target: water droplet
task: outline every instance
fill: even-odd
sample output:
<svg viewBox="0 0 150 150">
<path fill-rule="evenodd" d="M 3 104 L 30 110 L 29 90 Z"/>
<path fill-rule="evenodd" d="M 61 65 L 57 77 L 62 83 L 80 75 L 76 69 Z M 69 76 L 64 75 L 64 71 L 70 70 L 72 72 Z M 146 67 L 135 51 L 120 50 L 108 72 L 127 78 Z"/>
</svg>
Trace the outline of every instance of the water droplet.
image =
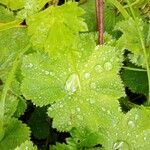
<svg viewBox="0 0 150 150">
<path fill-rule="evenodd" d="M 128 124 L 129 127 L 134 128 L 135 127 L 135 123 L 133 121 L 129 121 Z"/>
<path fill-rule="evenodd" d="M 89 79 L 90 77 L 90 73 L 87 72 L 85 73 L 84 74 L 85 79 Z"/>
<path fill-rule="evenodd" d="M 90 87 L 92 88 L 90 89 L 96 89 L 96 83 L 91 83 Z"/>
<path fill-rule="evenodd" d="M 65 89 L 66 90 L 69 92 L 69 95 L 73 94 L 79 87 L 80 89 L 80 83 L 79 78 L 77 74 L 73 74 L 71 75 L 70 75 L 66 82 Z"/>
<path fill-rule="evenodd" d="M 98 50 L 99 49 L 99 45 L 98 44 L 95 48 L 95 50 Z"/>
<path fill-rule="evenodd" d="M 126 142 L 122 141 L 116 141 L 118 142 L 114 143 L 113 148 L 113 150 L 129 150 L 130 149 L 128 144 Z"/>
<path fill-rule="evenodd" d="M 28 150 L 28 147 L 26 145 L 25 150 Z"/>
<path fill-rule="evenodd" d="M 30 68 L 34 67 L 33 66 L 33 64 L 31 63 L 27 66 Z"/>
<path fill-rule="evenodd" d="M 95 100 L 93 99 L 89 99 L 90 104 L 94 104 L 95 102 Z"/>
<path fill-rule="evenodd" d="M 94 69 L 97 73 L 101 73 L 103 71 L 103 67 L 102 69 L 101 65 L 96 65 L 94 68 Z"/>
<path fill-rule="evenodd" d="M 76 108 L 77 112 L 80 112 L 80 108 L 78 108 L 80 107 Z"/>
<path fill-rule="evenodd" d="M 49 75 L 49 71 L 45 71 L 45 74 L 48 75 Z"/>
<path fill-rule="evenodd" d="M 106 62 L 104 65 L 104 67 L 106 71 L 110 71 L 112 68 L 112 64 L 110 62 Z"/>
<path fill-rule="evenodd" d="M 111 113 L 109 109 L 107 112 L 107 114 L 109 114 L 110 116 Z"/>
</svg>

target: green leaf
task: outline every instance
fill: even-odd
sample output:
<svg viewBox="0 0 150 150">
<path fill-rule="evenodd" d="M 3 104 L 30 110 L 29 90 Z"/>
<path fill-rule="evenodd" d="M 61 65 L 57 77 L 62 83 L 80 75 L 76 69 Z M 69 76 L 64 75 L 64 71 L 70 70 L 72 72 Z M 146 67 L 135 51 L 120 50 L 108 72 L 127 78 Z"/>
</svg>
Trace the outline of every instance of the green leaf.
<svg viewBox="0 0 150 150">
<path fill-rule="evenodd" d="M 150 135 L 150 125 L 149 120 L 150 114 L 150 110 L 147 109 L 143 107 L 144 108 L 138 109 L 133 109 L 127 113 L 127 114 L 113 126 L 109 126 L 108 128 L 102 128 L 100 131 L 101 136 L 103 140 L 101 141 L 104 148 L 104 149 L 108 150 L 113 148 L 113 149 L 117 150 L 118 149 L 128 150 L 130 149 L 135 150 L 139 149 L 143 149 L 147 150 L 150 145 L 149 141 Z"/>
<path fill-rule="evenodd" d="M 138 71 L 126 70 L 127 69 L 123 70 L 122 74 L 122 78 L 125 84 L 131 91 L 135 93 L 139 93 L 143 94 L 147 96 L 148 94 L 148 82 L 147 73 L 145 72 Z"/>
<path fill-rule="evenodd" d="M 95 7 L 96 5 L 94 1 L 92 0 L 87 0 L 87 2 L 83 3 L 84 4 L 80 6 L 85 10 L 85 15 L 82 17 L 84 18 L 86 23 L 87 23 L 89 30 L 90 31 L 96 31 L 96 12 Z"/>
<path fill-rule="evenodd" d="M 66 97 L 67 93 L 67 92 L 64 87 L 67 79 L 71 73 L 75 71 L 75 70 L 72 65 L 74 60 L 71 58 L 70 54 L 66 52 L 67 53 L 60 53 L 60 56 L 56 58 L 58 59 L 53 59 L 49 57 L 45 54 L 37 53 L 35 53 L 28 55 L 23 59 L 22 72 L 24 79 L 22 83 L 22 92 L 26 99 L 32 99 L 32 102 L 37 105 L 40 106 L 46 105 L 52 103 L 65 97 Z M 92 34 L 82 34 L 79 41 L 77 45 L 80 50 L 81 51 L 74 51 L 74 53 L 76 57 L 80 57 L 80 60 L 78 60 L 78 64 L 82 63 L 83 64 L 88 58 L 91 54 L 95 46 L 94 38 Z M 37 85 L 36 87 L 35 89 L 35 85 Z M 82 41 L 83 43 L 80 42 Z"/>
<path fill-rule="evenodd" d="M 77 4 L 77 3 L 72 2 L 68 2 L 63 5 L 59 6 L 52 6 L 41 12 L 32 16 L 27 19 L 28 29 L 28 33 L 31 37 L 31 41 L 36 49 L 43 49 L 50 54 L 50 55 L 55 53 L 58 51 L 63 51 L 67 50 L 69 51 L 71 47 L 75 47 L 75 41 L 76 43 L 78 37 L 79 31 L 87 31 L 87 29 L 86 25 L 83 21 L 83 20 L 80 16 L 84 13 L 83 9 L 79 8 Z"/>
<path fill-rule="evenodd" d="M 62 143 L 64 144 L 56 143 L 56 145 L 51 147 L 52 150 L 61 150 L 59 149 L 66 150 L 77 150 L 86 149 L 84 150 L 88 149 L 89 150 L 90 148 L 94 150 L 97 150 L 93 148 L 95 147 L 95 146 L 99 144 L 100 137 L 99 137 L 98 133 L 94 133 L 87 129 L 81 130 L 83 131 L 74 128 L 74 129 L 71 130 L 71 137 L 67 138 L 66 140 L 66 144 Z"/>
<path fill-rule="evenodd" d="M 19 146 L 20 147 L 15 148 L 15 150 L 37 150 L 37 147 L 35 145 L 34 147 L 31 141 L 26 141 Z"/>
<path fill-rule="evenodd" d="M 31 129 L 32 133 L 34 137 L 34 138 L 39 139 L 46 139 L 48 137 L 49 133 L 49 124 L 47 120 L 48 117 L 46 113 L 47 109 L 46 107 L 38 108 L 40 107 L 36 108 L 32 114 L 32 115 L 29 120 L 28 123 L 28 124 Z"/>
<path fill-rule="evenodd" d="M 28 43 L 28 38 L 26 33 L 26 29 L 16 28 L 13 29 L 11 29 L 0 32 L 0 38 L 1 36 L 0 45 L 0 53 L 1 51 L 0 60 L 0 79 L 1 77 L 4 81 L 7 76 L 8 71 L 9 72 L 12 65 L 12 63 L 18 54 L 21 53 L 24 48 Z"/>
<path fill-rule="evenodd" d="M 18 146 L 19 146 L 24 142 L 27 140 L 29 140 L 30 132 L 28 127 L 24 124 L 19 121 L 14 119 L 11 119 L 7 121 L 7 124 L 5 121 L 5 134 L 3 138 L 0 142 L 0 149 L 3 150 L 11 150 L 17 147 Z"/>
<path fill-rule="evenodd" d="M 18 12 L 17 17 L 18 18 L 24 19 L 27 18 L 27 17 L 39 12 L 41 9 L 42 11 L 42 9 L 47 2 L 52 1 L 50 0 L 25 0 L 23 4 L 23 9 L 22 10 Z"/>
<path fill-rule="evenodd" d="M 13 116 L 18 118 L 22 115 L 23 115 L 27 107 L 26 100 L 22 98 L 20 98 L 15 112 L 14 114 L 15 115 Z"/>
<path fill-rule="evenodd" d="M 15 17 L 13 13 L 14 12 L 12 12 L 8 9 L 4 8 L 6 7 L 0 6 L 0 23 L 4 23 L 12 21 L 16 18 Z"/>
<path fill-rule="evenodd" d="M 0 0 L 0 3 L 7 6 L 9 8 L 13 10 L 15 10 L 23 8 L 24 4 L 24 0 Z"/>
<path fill-rule="evenodd" d="M 119 46 L 125 48 L 123 49 L 127 49 L 133 53 L 129 55 L 129 57 L 132 63 L 137 64 L 135 65 L 141 66 L 145 68 L 146 68 L 146 64 L 147 58 L 145 58 L 145 56 L 141 42 L 142 39 L 146 44 L 145 38 L 146 40 L 147 34 L 145 31 L 145 29 L 147 29 L 144 23 L 141 19 L 137 19 L 137 21 L 136 21 L 131 18 L 128 20 L 122 21 L 116 24 L 118 25 L 115 26 L 115 30 L 120 30 L 123 34 L 119 40 L 118 43 Z M 148 56 L 147 56 L 149 59 L 150 54 L 147 48 L 146 52 Z M 142 37 L 140 37 L 139 33 L 142 33 Z M 150 63 L 150 58 L 148 61 L 149 65 Z"/>
<path fill-rule="evenodd" d="M 5 106 L 5 114 L 4 114 L 6 119 L 10 119 L 13 115 L 15 112 L 16 111 L 19 100 L 18 98 L 10 94 L 7 94 L 7 96 Z"/>
</svg>

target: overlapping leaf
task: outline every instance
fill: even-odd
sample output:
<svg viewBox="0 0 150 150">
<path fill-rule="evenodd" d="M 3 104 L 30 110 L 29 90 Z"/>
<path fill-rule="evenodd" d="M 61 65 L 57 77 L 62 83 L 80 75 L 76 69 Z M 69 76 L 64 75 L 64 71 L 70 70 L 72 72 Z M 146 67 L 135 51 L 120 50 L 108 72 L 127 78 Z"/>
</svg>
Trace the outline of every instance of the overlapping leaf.
<svg viewBox="0 0 150 150">
<path fill-rule="evenodd" d="M 149 149 L 150 145 L 149 138 L 150 140 L 150 124 L 149 122 L 150 112 L 149 110 L 145 108 L 140 108 L 142 109 L 134 109 L 128 112 L 115 126 L 107 128 L 106 129 L 102 128 L 100 132 L 102 139 L 103 139 L 101 144 L 103 145 L 104 149 L 108 150 L 113 149 L 115 150 L 120 149 L 128 150 L 130 149 L 135 150 L 146 149 L 144 150 Z"/>
<path fill-rule="evenodd" d="M 24 4 L 25 1 L 23 0 L 0 0 L 0 3 L 7 6 L 9 8 L 13 10 L 15 10 L 23 8 Z"/>
<path fill-rule="evenodd" d="M 26 1 L 23 0 L 23 8 L 19 13 L 18 11 L 17 17 L 23 19 L 27 18 L 29 16 L 33 15 L 33 14 L 38 12 L 43 8 L 46 3 L 51 1 L 53 0 L 24 0 Z"/>
<path fill-rule="evenodd" d="M 129 55 L 130 60 L 135 64 L 139 66 L 145 67 L 146 69 L 146 64 L 147 58 L 145 58 L 145 55 L 147 55 L 147 57 L 150 58 L 150 54 L 148 49 L 146 49 L 146 54 L 145 53 L 144 55 L 143 45 L 144 43 L 146 46 L 146 40 L 148 32 L 147 27 L 144 22 L 140 19 L 136 19 L 136 21 L 131 18 L 128 20 L 126 20 L 118 23 L 115 28 L 117 30 L 119 30 L 124 33 L 123 34 L 119 41 L 118 40 L 120 46 L 126 49 L 127 49 L 133 53 Z M 150 63 L 150 59 L 148 61 L 149 65 Z M 141 42 L 143 41 L 143 44 Z"/>
<path fill-rule="evenodd" d="M 71 47 L 75 47 L 75 41 L 76 41 L 78 37 L 79 31 L 83 31 L 87 30 L 86 24 L 84 23 L 82 18 L 80 16 L 84 13 L 83 9 L 79 8 L 77 4 L 73 2 L 69 2 L 61 6 L 55 6 L 57 7 L 52 6 L 48 8 L 40 13 L 34 15 L 29 18 L 28 17 L 27 23 L 29 26 L 28 30 L 28 34 L 31 36 L 31 40 L 33 44 L 33 46 L 39 50 L 39 49 L 43 49 L 49 53 L 50 54 L 52 54 L 60 50 L 64 51 L 69 48 L 70 49 Z"/>
<path fill-rule="evenodd" d="M 0 142 L 0 149 L 3 150 L 11 150 L 15 148 L 20 145 L 27 140 L 29 140 L 30 133 L 29 129 L 26 125 L 15 119 L 12 119 L 5 121 L 5 134 L 3 138 Z"/>
<path fill-rule="evenodd" d="M 21 53 L 24 48 L 28 43 L 28 38 L 26 33 L 26 29 L 16 28 L 12 29 L 11 29 L 0 32 L 0 38 L 1 36 L 0 45 L 0 54 L 1 52 L 0 59 L 0 77 L 2 78 L 6 78 L 7 73 L 9 72 L 10 68 L 12 65 L 12 63 L 18 54 Z"/>
</svg>

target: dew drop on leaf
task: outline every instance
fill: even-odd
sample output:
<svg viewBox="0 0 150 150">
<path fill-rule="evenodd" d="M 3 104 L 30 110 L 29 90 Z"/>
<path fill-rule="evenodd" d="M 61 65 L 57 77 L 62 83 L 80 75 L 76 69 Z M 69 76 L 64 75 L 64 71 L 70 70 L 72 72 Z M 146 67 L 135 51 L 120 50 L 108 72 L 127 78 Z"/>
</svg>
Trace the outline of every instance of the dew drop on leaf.
<svg viewBox="0 0 150 150">
<path fill-rule="evenodd" d="M 45 71 L 45 75 L 49 75 L 49 71 Z"/>
<path fill-rule="evenodd" d="M 98 44 L 95 48 L 95 50 L 98 50 L 99 49 L 99 45 Z"/>
<path fill-rule="evenodd" d="M 113 148 L 113 150 L 129 150 L 130 149 L 128 144 L 126 142 L 122 141 L 116 141 L 118 142 L 114 143 Z"/>
<path fill-rule="evenodd" d="M 30 68 L 34 67 L 33 66 L 33 64 L 31 63 L 27 66 Z"/>
<path fill-rule="evenodd" d="M 80 112 L 80 108 L 79 107 L 75 109 L 77 110 L 75 111 Z"/>
<path fill-rule="evenodd" d="M 96 88 L 96 83 L 91 83 L 90 88 L 91 86 L 91 89 L 95 90 Z"/>
<path fill-rule="evenodd" d="M 128 124 L 129 127 L 134 128 L 135 127 L 135 123 L 133 121 L 129 121 Z"/>
<path fill-rule="evenodd" d="M 74 74 L 70 75 L 66 82 L 65 86 L 65 90 L 68 91 L 69 95 L 73 94 L 80 86 L 80 83 L 79 78 L 77 74 Z"/>
<path fill-rule="evenodd" d="M 94 68 L 94 69 L 96 72 L 97 73 L 101 73 L 103 71 L 103 67 L 102 69 L 101 65 L 96 65 Z"/>
<path fill-rule="evenodd" d="M 112 68 L 112 64 L 110 62 L 106 62 L 104 65 L 104 67 L 106 71 L 110 71 Z"/>
<path fill-rule="evenodd" d="M 89 99 L 90 104 L 94 104 L 95 102 L 95 100 L 93 99 Z"/>
<path fill-rule="evenodd" d="M 87 72 L 85 73 L 84 74 L 85 79 L 89 79 L 90 77 L 90 73 Z"/>
</svg>

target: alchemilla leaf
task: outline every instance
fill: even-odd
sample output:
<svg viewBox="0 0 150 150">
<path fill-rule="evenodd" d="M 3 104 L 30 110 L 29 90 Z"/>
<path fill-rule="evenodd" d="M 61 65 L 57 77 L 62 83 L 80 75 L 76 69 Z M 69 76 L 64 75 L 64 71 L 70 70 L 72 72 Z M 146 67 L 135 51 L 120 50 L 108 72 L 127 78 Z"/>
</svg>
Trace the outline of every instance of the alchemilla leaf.
<svg viewBox="0 0 150 150">
<path fill-rule="evenodd" d="M 9 119 L 9 120 L 5 122 L 5 134 L 3 138 L 0 142 L 0 149 L 3 150 L 11 150 L 15 148 L 20 145 L 27 140 L 29 140 L 30 132 L 28 127 L 20 121 L 19 121 L 16 119 Z"/>
<path fill-rule="evenodd" d="M 33 44 L 33 46 L 37 49 L 43 49 L 50 54 L 54 53 L 60 50 L 64 51 L 65 50 L 72 47 L 73 48 L 75 47 L 75 43 L 78 37 L 79 31 L 87 31 L 87 27 L 82 18 L 81 19 L 81 15 L 83 15 L 84 11 L 75 3 L 73 3 L 69 2 L 61 6 L 52 6 L 37 14 L 33 15 L 27 19 L 27 24 L 29 25 L 28 32 L 29 36 L 31 36 L 31 40 Z"/>
<path fill-rule="evenodd" d="M 135 150 L 145 149 L 145 150 L 149 148 L 150 144 L 149 140 L 150 136 L 150 123 L 148 123 L 149 121 L 150 113 L 149 109 L 143 108 L 139 108 L 141 109 L 133 109 L 123 116 L 121 120 L 114 126 L 110 126 L 107 128 L 103 128 L 100 130 L 100 134 L 102 134 L 103 139 L 101 142 L 104 148 L 104 149 L 109 150 L 113 148 L 115 150 L 119 149 L 128 150 L 130 149 Z"/>
<path fill-rule="evenodd" d="M 146 25 L 142 20 L 142 19 L 137 18 L 136 21 L 134 19 L 130 18 L 127 20 L 125 20 L 118 23 L 117 24 L 115 27 L 115 30 L 120 30 L 123 34 L 119 40 L 118 43 L 119 46 L 125 48 L 123 49 L 127 49 L 132 52 L 131 53 L 129 56 L 130 59 L 132 63 L 137 64 L 135 65 L 141 66 L 145 68 L 146 68 L 146 60 L 142 45 L 141 40 L 143 40 L 145 45 L 146 45 L 146 40 L 145 40 L 147 37 L 148 31 L 144 31 L 146 30 Z M 146 49 L 147 57 L 150 57 L 150 54 L 148 49 Z M 150 58 L 148 63 L 150 64 Z M 140 36 L 139 34 L 141 34 L 141 38 Z"/>
</svg>

